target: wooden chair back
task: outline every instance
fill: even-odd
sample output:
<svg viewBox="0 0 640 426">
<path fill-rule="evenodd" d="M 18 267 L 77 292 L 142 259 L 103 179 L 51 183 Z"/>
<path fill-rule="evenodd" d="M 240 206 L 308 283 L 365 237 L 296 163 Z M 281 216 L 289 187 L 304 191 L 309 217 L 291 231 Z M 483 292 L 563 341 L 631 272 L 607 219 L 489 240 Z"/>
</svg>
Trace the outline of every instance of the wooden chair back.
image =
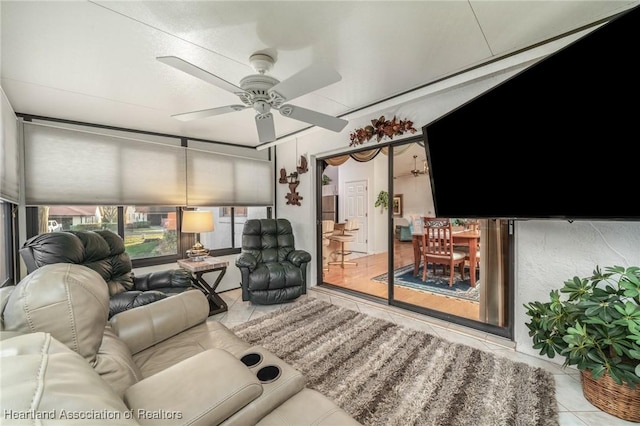
<svg viewBox="0 0 640 426">
<path fill-rule="evenodd" d="M 452 226 L 449 219 L 431 218 L 425 218 L 423 238 L 423 252 L 428 256 L 440 258 L 447 258 L 451 257 L 453 252 L 452 233 Z"/>
<path fill-rule="evenodd" d="M 431 262 L 435 274 L 437 264 L 443 265 L 443 269 L 449 266 L 449 286 L 453 286 L 454 271 L 455 265 L 459 266 L 461 276 L 464 276 L 465 253 L 454 251 L 451 221 L 447 218 L 424 218 L 424 232 L 422 237 L 423 273 L 422 280 L 426 280 L 428 266 Z"/>
</svg>

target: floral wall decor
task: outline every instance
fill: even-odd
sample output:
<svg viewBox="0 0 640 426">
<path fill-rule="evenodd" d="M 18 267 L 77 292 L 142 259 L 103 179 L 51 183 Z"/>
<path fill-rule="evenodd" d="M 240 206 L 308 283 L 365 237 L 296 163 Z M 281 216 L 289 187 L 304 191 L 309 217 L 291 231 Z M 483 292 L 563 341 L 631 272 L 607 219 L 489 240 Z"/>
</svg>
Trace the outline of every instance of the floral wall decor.
<svg viewBox="0 0 640 426">
<path fill-rule="evenodd" d="M 385 137 L 393 139 L 393 137 L 403 135 L 406 131 L 412 134 L 416 132 L 416 130 L 413 126 L 413 122 L 409 120 L 399 120 L 394 116 L 392 120 L 385 120 L 384 115 L 379 118 L 371 121 L 372 125 L 357 129 L 350 134 L 350 142 L 349 146 L 354 146 L 363 144 L 372 139 L 375 134 L 378 143 Z"/>
</svg>

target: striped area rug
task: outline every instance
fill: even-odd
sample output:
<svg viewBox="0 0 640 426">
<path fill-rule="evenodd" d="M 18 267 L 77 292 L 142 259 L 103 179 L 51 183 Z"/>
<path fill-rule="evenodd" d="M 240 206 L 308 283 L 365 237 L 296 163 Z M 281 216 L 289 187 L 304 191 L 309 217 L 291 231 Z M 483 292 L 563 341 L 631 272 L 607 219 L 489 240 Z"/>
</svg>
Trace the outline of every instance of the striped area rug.
<svg viewBox="0 0 640 426">
<path fill-rule="evenodd" d="M 451 343 L 427 333 L 406 328 L 392 323 L 308 297 L 284 307 L 280 310 L 236 326 L 231 330 L 250 344 L 261 345 L 308 376 L 307 386 L 317 390 L 333 400 L 363 425 L 431 425 L 438 426 L 470 425 L 474 426 L 497 425 L 559 425 L 553 375 L 542 369 L 515 362 L 464 345 Z"/>
</svg>

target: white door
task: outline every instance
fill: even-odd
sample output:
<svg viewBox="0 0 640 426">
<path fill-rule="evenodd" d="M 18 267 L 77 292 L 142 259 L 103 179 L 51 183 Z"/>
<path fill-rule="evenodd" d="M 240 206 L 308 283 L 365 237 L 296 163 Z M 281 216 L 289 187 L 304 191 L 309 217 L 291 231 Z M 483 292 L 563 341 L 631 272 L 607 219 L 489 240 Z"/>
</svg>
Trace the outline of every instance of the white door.
<svg viewBox="0 0 640 426">
<path fill-rule="evenodd" d="M 352 251 L 366 253 L 368 252 L 368 243 L 367 238 L 368 234 L 367 187 L 367 180 L 345 182 L 344 192 L 345 196 L 343 221 L 350 220 L 358 221 L 358 229 L 355 241 L 349 244 L 349 249 Z"/>
</svg>

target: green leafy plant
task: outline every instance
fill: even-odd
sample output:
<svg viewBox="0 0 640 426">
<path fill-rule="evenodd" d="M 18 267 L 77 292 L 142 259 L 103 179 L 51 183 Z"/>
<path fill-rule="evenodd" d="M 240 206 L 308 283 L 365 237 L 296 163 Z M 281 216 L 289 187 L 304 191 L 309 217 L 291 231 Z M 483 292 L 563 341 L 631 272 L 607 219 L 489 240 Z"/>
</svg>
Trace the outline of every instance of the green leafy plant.
<svg viewBox="0 0 640 426">
<path fill-rule="evenodd" d="M 374 204 L 374 207 L 378 207 L 382 206 L 384 210 L 385 209 L 388 209 L 389 203 L 389 195 L 387 191 L 381 191 L 378 195 L 377 199 Z"/>
<path fill-rule="evenodd" d="M 328 185 L 332 180 L 331 178 L 324 174 L 322 176 L 321 184 L 324 185 Z"/>
<path fill-rule="evenodd" d="M 576 277 L 566 281 L 561 289 L 550 291 L 550 302 L 534 302 L 524 305 L 532 322 L 526 323 L 535 348 L 540 350 L 540 354 L 553 358 L 558 354 L 565 357 L 564 366 L 574 365 L 580 370 L 588 370 L 596 381 L 606 373 L 618 384 L 626 384 L 633 388 L 640 382 L 640 268 L 635 266 L 626 268 L 619 266 L 604 267 L 604 273 L 597 265 L 592 276 L 587 278 Z"/>
<path fill-rule="evenodd" d="M 467 222 L 467 220 L 465 219 L 453 218 L 449 221 L 451 221 L 452 226 L 465 226 Z"/>
</svg>

